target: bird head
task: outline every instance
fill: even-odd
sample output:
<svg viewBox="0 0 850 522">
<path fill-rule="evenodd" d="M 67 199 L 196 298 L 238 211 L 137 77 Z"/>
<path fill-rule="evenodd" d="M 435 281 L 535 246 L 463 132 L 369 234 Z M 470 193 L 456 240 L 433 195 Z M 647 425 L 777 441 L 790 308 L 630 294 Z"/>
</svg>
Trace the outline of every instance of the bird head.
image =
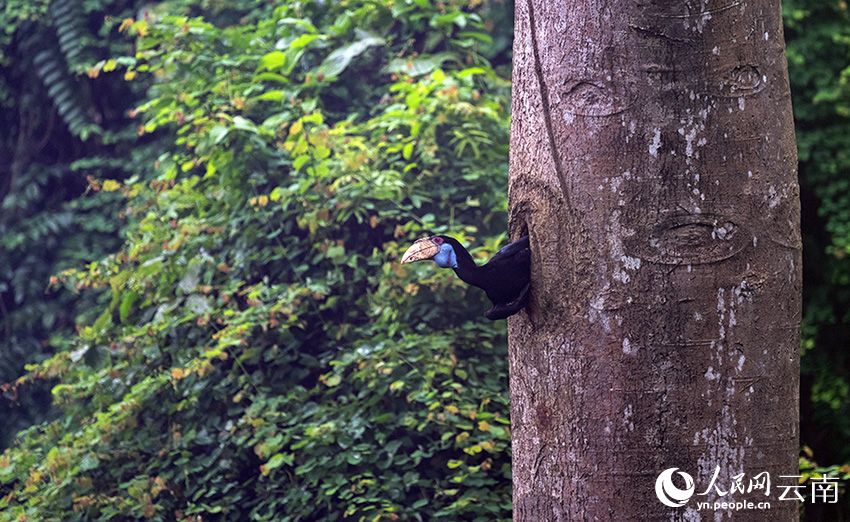
<svg viewBox="0 0 850 522">
<path fill-rule="evenodd" d="M 402 257 L 401 262 L 403 264 L 432 259 L 440 268 L 453 268 L 457 267 L 457 258 L 453 247 L 446 236 L 432 236 L 416 240 L 407 250 Z"/>
</svg>

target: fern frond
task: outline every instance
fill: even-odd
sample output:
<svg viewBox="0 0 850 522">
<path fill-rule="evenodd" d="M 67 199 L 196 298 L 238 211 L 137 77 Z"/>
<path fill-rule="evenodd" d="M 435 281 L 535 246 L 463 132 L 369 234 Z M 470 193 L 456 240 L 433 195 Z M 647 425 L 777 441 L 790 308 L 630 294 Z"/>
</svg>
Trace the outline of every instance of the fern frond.
<svg viewBox="0 0 850 522">
<path fill-rule="evenodd" d="M 72 76 L 60 54 L 53 48 L 48 47 L 38 52 L 33 59 L 36 72 L 58 112 L 72 134 L 84 140 L 89 136 L 100 132 L 99 126 L 88 117 L 85 109 L 88 105 L 81 87 L 76 79 Z"/>
<path fill-rule="evenodd" d="M 87 26 L 85 13 L 82 6 L 78 0 L 52 0 L 49 9 L 58 40 L 60 48 L 70 69 L 76 72 L 82 72 L 92 60 L 88 52 L 88 44 L 91 39 Z"/>
</svg>

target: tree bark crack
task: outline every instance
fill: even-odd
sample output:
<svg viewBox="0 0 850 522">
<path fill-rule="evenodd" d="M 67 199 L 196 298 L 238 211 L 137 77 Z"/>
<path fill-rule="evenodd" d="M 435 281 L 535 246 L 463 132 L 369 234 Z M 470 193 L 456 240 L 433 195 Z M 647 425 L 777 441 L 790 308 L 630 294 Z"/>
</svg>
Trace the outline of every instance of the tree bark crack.
<svg viewBox="0 0 850 522">
<path fill-rule="evenodd" d="M 744 2 L 742 0 L 712 9 L 708 9 L 700 12 L 677 15 L 655 14 L 656 17 L 664 19 L 688 19 L 706 16 L 716 14 L 742 5 Z"/>
<path fill-rule="evenodd" d="M 550 99 L 548 88 L 544 78 L 544 74 L 540 57 L 539 47 L 533 0 L 527 0 L 528 15 L 530 28 L 530 34 L 534 64 L 534 69 L 540 92 L 542 107 L 542 113 L 553 161 L 554 166 L 564 200 L 568 209 L 572 209 L 569 191 L 569 185 L 563 165 L 557 148 L 552 121 Z"/>
</svg>

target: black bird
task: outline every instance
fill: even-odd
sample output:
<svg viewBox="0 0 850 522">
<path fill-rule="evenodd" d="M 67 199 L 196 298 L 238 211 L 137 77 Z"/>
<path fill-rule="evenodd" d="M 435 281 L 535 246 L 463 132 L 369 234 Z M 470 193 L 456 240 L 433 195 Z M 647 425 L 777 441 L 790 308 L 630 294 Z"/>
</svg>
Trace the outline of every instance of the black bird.
<svg viewBox="0 0 850 522">
<path fill-rule="evenodd" d="M 401 262 L 406 263 L 431 259 L 441 268 L 453 268 L 456 274 L 466 283 L 483 289 L 494 305 L 485 315 L 488 319 L 495 320 L 507 318 L 523 309 L 527 303 L 530 286 L 530 263 L 531 259 L 528 236 L 524 236 L 502 248 L 484 265 L 478 267 L 469 252 L 455 239 L 449 236 L 439 235 L 419 239 L 403 254 Z"/>
</svg>

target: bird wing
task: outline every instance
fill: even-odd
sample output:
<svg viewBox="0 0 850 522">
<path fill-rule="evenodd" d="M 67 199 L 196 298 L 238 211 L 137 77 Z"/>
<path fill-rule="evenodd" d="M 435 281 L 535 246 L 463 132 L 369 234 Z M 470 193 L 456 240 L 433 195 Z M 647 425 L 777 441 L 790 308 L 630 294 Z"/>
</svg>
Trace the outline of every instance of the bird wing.
<svg viewBox="0 0 850 522">
<path fill-rule="evenodd" d="M 492 283 L 485 288 L 489 298 L 495 303 L 510 301 L 514 299 L 524 288 L 529 283 L 530 274 L 531 255 L 528 237 L 524 237 L 504 247 L 491 258 L 488 263 L 481 268 Z"/>
<path fill-rule="evenodd" d="M 529 236 L 524 236 L 519 239 L 501 248 L 494 256 L 491 261 L 496 259 L 502 256 L 510 256 L 524 249 L 529 249 Z"/>
</svg>

